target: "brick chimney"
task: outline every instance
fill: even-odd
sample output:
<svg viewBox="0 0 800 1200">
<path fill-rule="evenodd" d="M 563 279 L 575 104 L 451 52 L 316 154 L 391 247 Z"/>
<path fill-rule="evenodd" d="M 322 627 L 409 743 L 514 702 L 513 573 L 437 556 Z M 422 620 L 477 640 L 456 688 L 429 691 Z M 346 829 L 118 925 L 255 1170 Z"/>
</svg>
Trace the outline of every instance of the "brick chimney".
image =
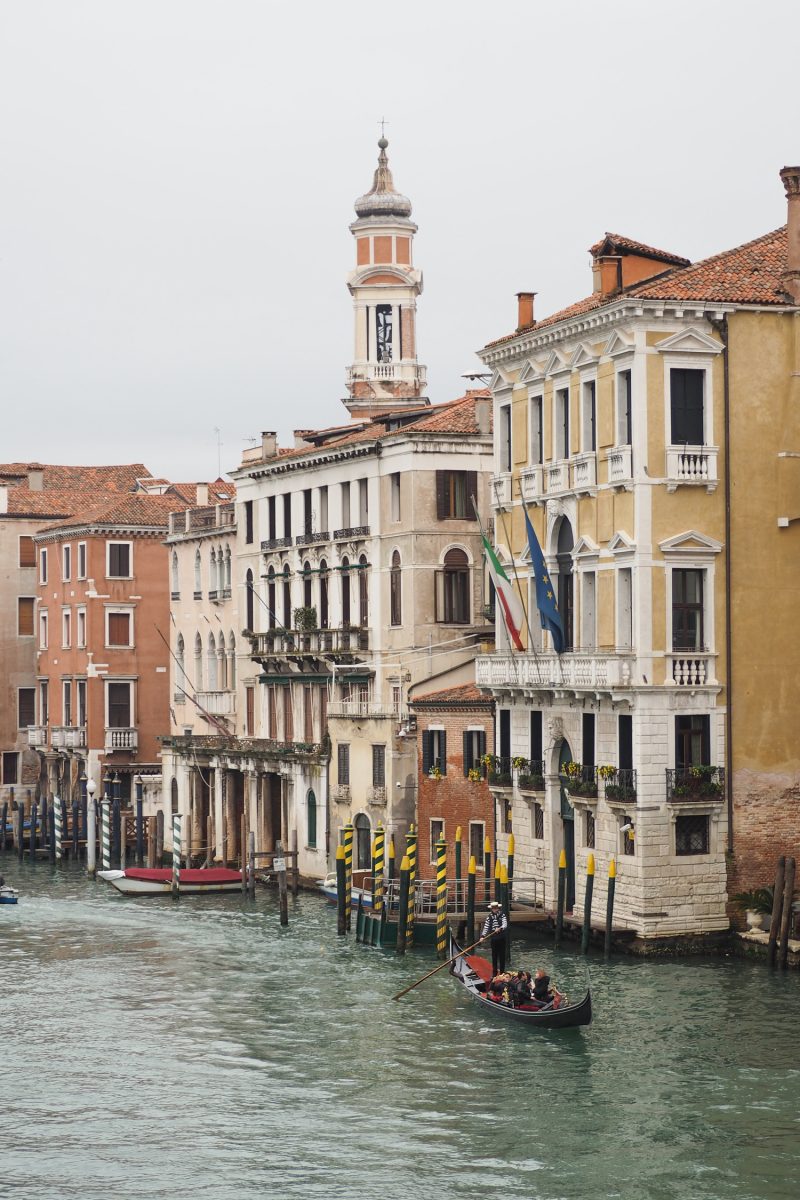
<svg viewBox="0 0 800 1200">
<path fill-rule="evenodd" d="M 28 479 L 28 486 L 30 491 L 42 491 L 44 484 L 44 471 L 40 468 L 29 468 L 27 473 Z"/>
<path fill-rule="evenodd" d="M 783 167 L 780 173 L 785 189 L 787 198 L 787 252 L 786 267 L 782 274 L 783 288 L 793 304 L 800 304 L 800 166 Z"/>
<path fill-rule="evenodd" d="M 531 326 L 534 322 L 534 302 L 535 292 L 521 292 L 517 293 L 518 305 L 518 330 Z"/>
<path fill-rule="evenodd" d="M 483 396 L 475 398 L 474 407 L 476 423 L 480 434 L 488 435 L 491 431 L 492 400 L 488 397 Z"/>
</svg>

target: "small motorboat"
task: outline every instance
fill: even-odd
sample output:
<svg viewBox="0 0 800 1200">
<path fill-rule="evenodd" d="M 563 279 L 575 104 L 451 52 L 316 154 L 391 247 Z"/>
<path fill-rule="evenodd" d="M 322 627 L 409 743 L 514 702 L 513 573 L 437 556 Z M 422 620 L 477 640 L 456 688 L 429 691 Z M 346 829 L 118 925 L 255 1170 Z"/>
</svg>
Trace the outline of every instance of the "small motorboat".
<svg viewBox="0 0 800 1200">
<path fill-rule="evenodd" d="M 120 892 L 132 895 L 169 895 L 172 886 L 173 872 L 171 868 L 141 868 L 129 867 L 121 870 L 97 870 L 97 877 L 108 882 Z M 180 870 L 179 885 L 181 894 L 199 894 L 234 891 L 241 891 L 242 875 L 240 871 L 223 868 L 186 869 Z"/>
<path fill-rule="evenodd" d="M 491 966 L 487 960 L 478 955 L 464 954 L 459 944 L 451 934 L 450 945 L 450 955 L 454 960 L 450 967 L 450 972 L 469 993 L 485 1008 L 524 1025 L 542 1028 L 561 1028 L 588 1025 L 592 1018 L 591 992 L 588 988 L 585 994 L 576 1004 L 565 1000 L 557 1005 L 551 1004 L 537 1008 L 513 1007 L 490 1000 L 485 993 L 486 985 L 491 978 Z"/>
<path fill-rule="evenodd" d="M 360 898 L 362 909 L 372 909 L 372 894 L 371 890 L 357 884 L 357 873 L 354 871 L 351 895 L 351 904 L 353 908 L 357 907 Z M 338 897 L 337 877 L 335 872 L 331 872 L 324 879 L 318 880 L 318 886 L 329 903 L 335 905 Z M 359 872 L 363 876 L 369 874 L 366 872 Z M 360 883 L 365 882 L 361 878 Z"/>
<path fill-rule="evenodd" d="M 3 884 L 0 888 L 0 904 L 17 904 L 18 900 L 18 892 L 9 885 Z"/>
</svg>

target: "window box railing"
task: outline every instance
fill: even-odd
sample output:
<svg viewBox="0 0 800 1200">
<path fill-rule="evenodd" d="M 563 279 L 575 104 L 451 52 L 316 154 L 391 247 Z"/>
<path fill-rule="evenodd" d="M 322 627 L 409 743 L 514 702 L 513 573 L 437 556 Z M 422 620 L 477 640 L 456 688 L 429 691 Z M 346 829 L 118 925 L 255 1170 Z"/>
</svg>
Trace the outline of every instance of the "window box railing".
<svg viewBox="0 0 800 1200">
<path fill-rule="evenodd" d="M 546 492 L 551 495 L 565 492 L 569 490 L 569 463 L 565 460 L 561 460 L 546 465 L 544 472 Z"/>
<path fill-rule="evenodd" d="M 365 651 L 369 649 L 370 640 L 368 627 L 307 630 L 293 629 L 275 629 L 253 634 L 251 640 L 254 656 L 260 658 L 274 658 L 304 656 L 334 656 Z"/>
<path fill-rule="evenodd" d="M 351 799 L 351 789 L 349 784 L 338 784 L 333 790 L 333 796 L 335 801 L 341 803 L 349 803 Z"/>
<path fill-rule="evenodd" d="M 306 546 L 324 543 L 330 540 L 330 533 L 326 531 L 324 532 L 306 532 L 296 536 L 295 541 L 295 546 Z"/>
<path fill-rule="evenodd" d="M 213 602 L 217 602 L 220 596 L 219 590 L 213 589 L 215 590 L 209 590 L 208 595 L 209 601 Z"/>
<path fill-rule="evenodd" d="M 532 503 L 542 499 L 544 494 L 543 467 L 539 464 L 522 469 L 520 473 L 520 486 L 522 499 L 527 502 Z"/>
<path fill-rule="evenodd" d="M 559 772 L 562 785 L 566 791 L 575 796 L 593 798 L 598 796 L 598 768 L 594 765 L 571 762 L 564 765 Z"/>
<path fill-rule="evenodd" d="M 48 729 L 46 725 L 34 725 L 27 728 L 29 746 L 32 748 L 44 748 L 47 744 Z"/>
<path fill-rule="evenodd" d="M 387 790 L 385 786 L 381 785 L 374 785 L 368 789 L 368 803 L 376 805 L 386 805 Z"/>
<path fill-rule="evenodd" d="M 511 788 L 513 783 L 513 775 L 512 758 L 488 754 L 482 760 L 483 764 L 487 769 L 487 779 L 490 787 L 497 789 Z"/>
<path fill-rule="evenodd" d="M 539 792 L 545 788 L 543 760 L 527 760 L 518 768 L 517 783 L 520 790 Z"/>
<path fill-rule="evenodd" d="M 333 541 L 346 540 L 351 540 L 365 538 L 370 535 L 370 525 L 361 525 L 359 526 L 342 528 L 334 531 L 333 536 Z"/>
<path fill-rule="evenodd" d="M 512 495 L 512 477 L 510 472 L 490 476 L 489 485 L 489 495 L 490 505 L 493 507 L 505 506 L 511 503 Z"/>
<path fill-rule="evenodd" d="M 180 596 L 181 594 L 179 590 L 177 591 L 171 591 L 171 600 L 173 601 L 180 600 Z"/>
<path fill-rule="evenodd" d="M 198 691 L 196 695 L 197 704 L 210 715 L 217 716 L 229 716 L 235 713 L 236 703 L 236 696 L 234 691 L 222 690 Z"/>
<path fill-rule="evenodd" d="M 611 803 L 635 803 L 637 794 L 636 771 L 632 769 L 615 769 L 610 774 L 607 767 L 600 771 L 604 782 L 604 789 L 605 799 Z"/>
<path fill-rule="evenodd" d="M 138 729 L 130 727 L 105 728 L 105 753 L 112 753 L 118 751 L 134 751 L 138 749 Z"/>
<path fill-rule="evenodd" d="M 572 464 L 572 487 L 574 491 L 578 492 L 594 490 L 596 484 L 596 452 L 588 451 L 574 457 Z"/>
<path fill-rule="evenodd" d="M 716 488 L 718 480 L 717 471 L 718 447 L 698 446 L 667 446 L 666 462 L 667 491 L 673 491 L 680 485 L 704 485 L 710 493 Z"/>
<path fill-rule="evenodd" d="M 667 682 L 680 686 L 701 686 L 715 683 L 715 655 L 701 650 L 675 650 L 667 656 L 669 663 Z"/>
<path fill-rule="evenodd" d="M 632 481 L 632 454 L 630 445 L 624 445 L 610 449 L 607 456 L 608 466 L 608 482 L 613 485 L 626 483 Z"/>
<path fill-rule="evenodd" d="M 227 586 L 222 589 L 222 599 L 230 599 L 232 594 L 232 590 L 230 586 Z"/>
<path fill-rule="evenodd" d="M 293 544 L 293 540 L 291 536 L 279 538 L 275 537 L 262 541 L 260 545 L 261 552 L 264 553 L 279 549 L 291 547 Z"/>
<path fill-rule="evenodd" d="M 194 590 L 193 595 L 194 600 L 201 600 L 203 596 L 202 590 Z"/>
<path fill-rule="evenodd" d="M 696 765 L 682 768 L 666 769 L 666 779 L 667 801 L 672 802 L 705 802 L 722 801 L 725 793 L 725 768 L 708 765 Z"/>
</svg>

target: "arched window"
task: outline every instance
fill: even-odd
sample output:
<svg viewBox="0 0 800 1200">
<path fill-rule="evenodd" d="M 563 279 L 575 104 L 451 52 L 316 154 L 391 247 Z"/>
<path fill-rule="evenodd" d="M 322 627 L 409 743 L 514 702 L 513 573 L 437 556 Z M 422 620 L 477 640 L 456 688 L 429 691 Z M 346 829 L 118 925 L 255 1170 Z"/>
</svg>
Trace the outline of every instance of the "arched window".
<svg viewBox="0 0 800 1200">
<path fill-rule="evenodd" d="M 232 579 L 231 568 L 231 552 L 230 547 L 227 547 L 225 551 L 224 568 L 224 587 L 226 595 L 230 597 L 231 591 L 231 583 Z"/>
<path fill-rule="evenodd" d="M 470 579 L 469 562 L 466 552 L 459 548 L 451 548 L 445 555 L 442 569 L 435 573 L 436 603 L 436 621 L 445 623 L 468 624 L 470 619 Z"/>
<path fill-rule="evenodd" d="M 184 693 L 186 689 L 185 660 L 185 645 L 183 635 L 179 634 L 177 639 L 176 650 L 176 686 L 175 690 L 176 698 L 182 701 L 184 698 Z"/>
<path fill-rule="evenodd" d="M 246 628 L 253 632 L 255 627 L 254 616 L 254 597 L 253 574 L 252 570 L 248 569 L 246 573 L 245 586 L 246 598 Z"/>
<path fill-rule="evenodd" d="M 320 600 L 319 627 L 326 630 L 329 626 L 329 607 L 328 594 L 329 580 L 327 563 L 325 559 L 321 559 L 319 569 L 319 594 Z"/>
<path fill-rule="evenodd" d="M 362 628 L 368 626 L 369 622 L 369 609 L 368 592 L 369 584 L 368 565 L 366 556 L 362 554 L 359 559 L 359 622 Z"/>
<path fill-rule="evenodd" d="M 307 559 L 303 565 L 303 603 L 306 608 L 311 608 L 313 603 L 312 590 L 311 564 Z"/>
<path fill-rule="evenodd" d="M 194 586 L 195 598 L 199 598 L 202 589 L 201 566 L 201 556 L 199 548 L 195 554 L 194 577 Z"/>
<path fill-rule="evenodd" d="M 208 691 L 216 691 L 218 688 L 218 671 L 217 654 L 215 640 L 213 632 L 208 637 Z"/>
<path fill-rule="evenodd" d="M 170 796 L 171 794 L 171 813 L 174 815 L 179 812 L 179 807 L 178 784 L 177 780 L 174 776 L 171 781 Z"/>
<path fill-rule="evenodd" d="M 342 557 L 341 572 L 342 608 L 342 626 L 348 626 L 351 624 L 351 607 L 350 584 L 350 565 L 348 556 Z"/>
<path fill-rule="evenodd" d="M 363 813 L 357 815 L 355 819 L 356 863 L 356 870 L 371 870 L 371 852 L 370 823 L 368 817 Z"/>
<path fill-rule="evenodd" d="M 220 632 L 219 637 L 217 650 L 218 656 L 218 686 L 220 690 L 227 690 L 228 686 L 227 675 L 227 660 L 225 638 L 224 633 Z"/>
<path fill-rule="evenodd" d="M 225 580 L 225 568 L 223 551 L 221 545 L 217 552 L 217 588 L 219 597 L 222 598 L 224 592 Z"/>
<path fill-rule="evenodd" d="M 310 789 L 307 795 L 307 848 L 316 848 L 317 844 L 317 805 L 314 790 Z"/>
<path fill-rule="evenodd" d="M 283 616 L 282 623 L 285 629 L 292 629 L 291 599 L 290 568 L 288 563 L 285 563 L 283 571 L 283 583 L 282 587 L 283 595 Z"/>
<path fill-rule="evenodd" d="M 399 552 L 395 550 L 392 555 L 390 575 L 390 625 L 397 626 L 402 626 L 402 598 L 401 575 L 401 560 Z"/>
<path fill-rule="evenodd" d="M 277 616 L 276 607 L 277 601 L 276 580 L 274 568 L 270 566 L 268 571 L 267 582 L 267 602 L 269 611 L 268 615 L 269 629 L 275 629 L 277 625 Z"/>
<path fill-rule="evenodd" d="M 230 690 L 235 690 L 236 686 L 236 646 L 233 632 L 231 631 L 229 636 L 228 651 L 228 686 Z"/>
<path fill-rule="evenodd" d="M 180 594 L 179 583 L 179 568 L 177 552 L 173 550 L 171 558 L 172 576 L 172 581 L 171 590 L 173 599 L 178 599 Z"/>
<path fill-rule="evenodd" d="M 564 649 L 571 650 L 574 644 L 573 633 L 574 625 L 573 570 L 572 550 L 574 545 L 573 532 L 569 521 L 566 517 L 562 517 L 557 536 L 558 590 L 557 600 L 564 633 Z"/>
<path fill-rule="evenodd" d="M 199 633 L 197 633 L 195 639 L 194 658 L 195 656 L 194 683 L 195 689 L 198 691 L 202 690 L 203 684 L 203 650 L 202 641 Z"/>
<path fill-rule="evenodd" d="M 213 547 L 210 552 L 209 569 L 209 591 L 212 592 L 216 591 L 218 587 L 217 562 L 215 549 Z"/>
</svg>

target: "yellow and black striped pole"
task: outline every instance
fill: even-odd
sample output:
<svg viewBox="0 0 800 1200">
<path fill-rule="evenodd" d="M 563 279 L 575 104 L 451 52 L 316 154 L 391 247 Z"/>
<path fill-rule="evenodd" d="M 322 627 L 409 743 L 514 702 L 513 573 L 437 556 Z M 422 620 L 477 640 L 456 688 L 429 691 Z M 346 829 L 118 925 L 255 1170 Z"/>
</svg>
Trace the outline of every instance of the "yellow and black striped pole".
<svg viewBox="0 0 800 1200">
<path fill-rule="evenodd" d="M 591 916 L 595 866 L 594 854 L 590 852 L 587 859 L 587 870 L 584 905 L 584 915 L 581 942 L 581 950 L 584 955 L 588 952 L 591 930 Z"/>
<path fill-rule="evenodd" d="M 400 876 L 396 951 L 397 955 L 403 955 L 406 949 L 408 934 L 409 881 L 410 871 L 410 865 L 408 856 L 404 856 L 401 863 Z"/>
<path fill-rule="evenodd" d="M 463 894 L 459 894 L 459 890 L 462 886 L 462 877 L 461 873 L 462 865 L 462 829 L 460 825 L 456 827 L 454 848 L 455 888 L 455 906 L 458 911 L 461 911 L 463 900 Z"/>
<path fill-rule="evenodd" d="M 468 943 L 473 945 L 475 941 L 475 914 L 476 892 L 476 878 L 477 866 L 475 856 L 471 856 L 469 861 L 468 874 L 467 899 L 467 914 L 466 919 L 467 923 Z"/>
<path fill-rule="evenodd" d="M 501 864 L 500 869 L 500 901 L 506 916 L 506 929 L 505 933 L 506 951 L 506 961 L 509 966 L 511 961 L 510 952 L 510 894 L 508 870 L 506 864 Z"/>
<path fill-rule="evenodd" d="M 484 900 L 487 906 L 491 898 L 491 884 L 492 872 L 491 863 L 492 859 L 491 848 L 491 843 L 488 835 L 486 835 L 484 843 L 484 885 L 485 895 Z"/>
<path fill-rule="evenodd" d="M 406 837 L 407 845 L 406 856 L 409 862 L 409 886 L 407 902 L 407 930 L 406 937 L 408 946 L 413 945 L 415 914 L 417 854 L 417 835 L 412 824 Z"/>
<path fill-rule="evenodd" d="M 494 875 L 495 883 L 495 894 L 494 899 L 502 903 L 501 886 L 501 869 L 502 865 L 499 857 L 496 853 Z"/>
<path fill-rule="evenodd" d="M 353 825 L 349 823 L 343 827 L 342 833 L 345 858 L 345 911 L 347 932 L 351 931 L 352 923 L 351 913 L 352 903 L 352 869 L 353 847 Z"/>
<path fill-rule="evenodd" d="M 509 905 L 511 901 L 511 890 L 513 885 L 515 846 L 515 841 L 513 832 L 509 834 L 508 843 L 508 854 L 507 865 L 509 892 Z"/>
<path fill-rule="evenodd" d="M 560 947 L 563 930 L 563 921 L 566 891 L 566 884 L 567 862 L 565 849 L 561 849 L 558 870 L 558 882 L 557 905 L 555 932 L 555 941 L 554 943 L 556 948 Z"/>
<path fill-rule="evenodd" d="M 394 839 L 394 834 L 390 835 L 388 850 L 388 879 L 390 881 L 396 878 L 396 855 Z"/>
<path fill-rule="evenodd" d="M 374 845 L 373 868 L 373 912 L 379 916 L 383 907 L 384 877 L 384 857 L 385 837 L 384 828 L 380 824 L 376 830 Z"/>
<path fill-rule="evenodd" d="M 610 954 L 611 948 L 612 928 L 615 892 L 616 872 L 616 866 L 615 859 L 611 858 L 609 866 L 608 889 L 606 911 L 606 921 L 604 947 L 604 953 L 607 958 Z"/>
<path fill-rule="evenodd" d="M 437 902 L 436 945 L 438 957 L 444 959 L 447 955 L 447 886 L 446 867 L 447 849 L 445 839 L 441 836 L 436 843 L 437 895 Z"/>
<path fill-rule="evenodd" d="M 338 845 L 336 852 L 337 903 L 337 935 L 342 936 L 346 935 L 347 931 L 346 896 L 346 870 L 344 845 Z"/>
</svg>

